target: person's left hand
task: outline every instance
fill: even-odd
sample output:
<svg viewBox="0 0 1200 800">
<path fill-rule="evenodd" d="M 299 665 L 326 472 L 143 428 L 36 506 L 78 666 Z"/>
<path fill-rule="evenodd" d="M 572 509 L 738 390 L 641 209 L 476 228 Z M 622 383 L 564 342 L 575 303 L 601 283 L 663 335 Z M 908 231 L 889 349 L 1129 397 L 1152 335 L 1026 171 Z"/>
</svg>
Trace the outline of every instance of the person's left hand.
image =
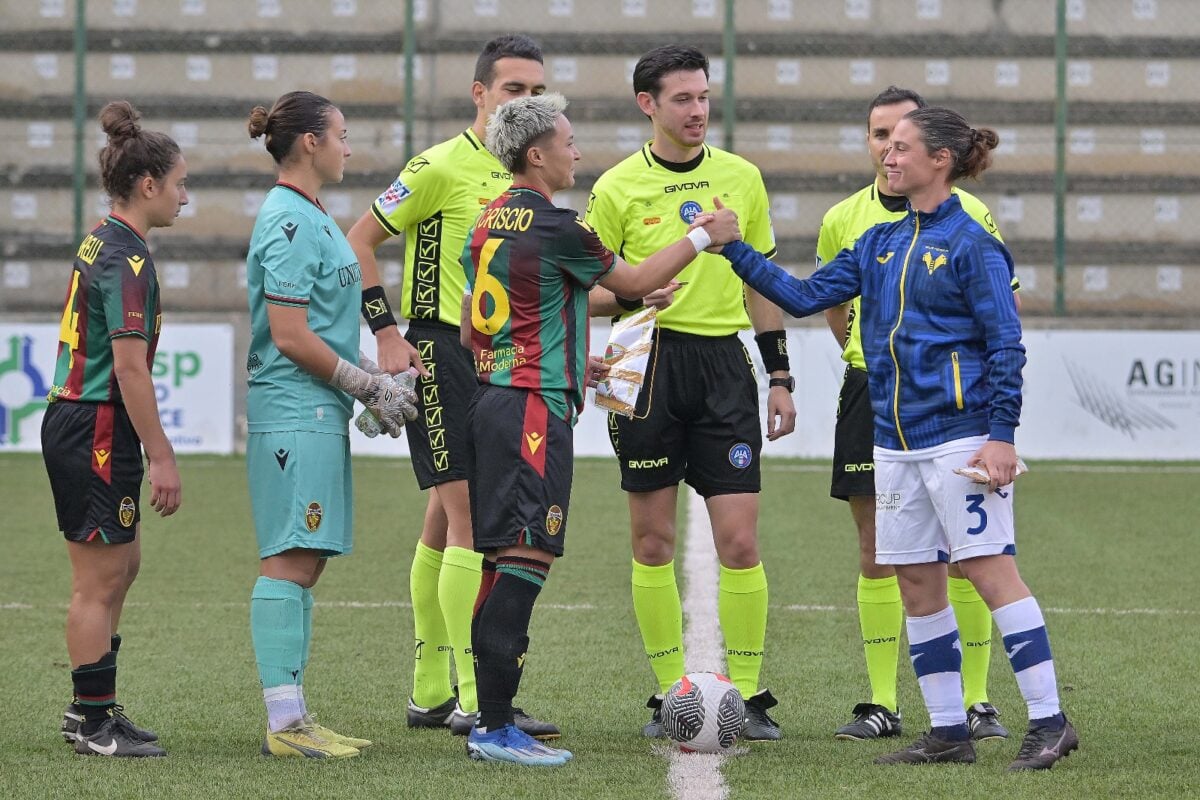
<svg viewBox="0 0 1200 800">
<path fill-rule="evenodd" d="M 585 371 L 585 384 L 587 388 L 594 388 L 607 377 L 610 370 L 610 366 L 601 357 L 597 356 L 589 355 L 587 365 Z"/>
<path fill-rule="evenodd" d="M 1002 441 L 988 440 L 967 462 L 967 466 L 977 466 L 986 471 L 990 479 L 987 485 L 990 491 L 995 491 L 1000 487 L 1010 484 L 1016 477 L 1018 459 L 1014 444 Z"/>
<path fill-rule="evenodd" d="M 769 389 L 767 401 L 767 441 L 774 441 L 784 436 L 794 432 L 797 414 L 792 396 L 785 387 L 777 386 Z"/>
</svg>

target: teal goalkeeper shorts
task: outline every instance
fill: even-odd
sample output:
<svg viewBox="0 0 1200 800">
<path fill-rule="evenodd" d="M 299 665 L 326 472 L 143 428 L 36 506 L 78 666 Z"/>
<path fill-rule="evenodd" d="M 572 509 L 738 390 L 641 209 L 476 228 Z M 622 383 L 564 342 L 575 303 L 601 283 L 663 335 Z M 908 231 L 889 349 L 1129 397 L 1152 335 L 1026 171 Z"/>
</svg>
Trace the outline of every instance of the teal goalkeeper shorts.
<svg viewBox="0 0 1200 800">
<path fill-rule="evenodd" d="M 326 556 L 349 555 L 353 544 L 353 491 L 348 437 L 344 435 L 308 432 L 283 431 L 248 434 L 247 463 L 250 495 L 260 559 L 298 548 L 315 550 Z"/>
</svg>

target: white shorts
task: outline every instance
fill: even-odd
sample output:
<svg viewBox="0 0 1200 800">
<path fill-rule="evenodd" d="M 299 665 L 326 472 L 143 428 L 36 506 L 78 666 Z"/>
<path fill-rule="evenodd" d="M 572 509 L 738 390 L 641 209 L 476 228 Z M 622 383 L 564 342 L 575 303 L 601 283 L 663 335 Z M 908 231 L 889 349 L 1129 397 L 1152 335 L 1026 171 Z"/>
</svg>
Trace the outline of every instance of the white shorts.
<svg viewBox="0 0 1200 800">
<path fill-rule="evenodd" d="M 874 447 L 876 498 L 876 564 L 885 565 L 954 562 L 981 556 L 1001 554 L 1016 555 L 1013 518 L 1013 484 L 1002 487 L 996 492 L 954 473 L 954 469 L 964 467 L 969 459 L 988 439 L 983 436 L 955 440 L 922 450 L 902 451 Z"/>
</svg>

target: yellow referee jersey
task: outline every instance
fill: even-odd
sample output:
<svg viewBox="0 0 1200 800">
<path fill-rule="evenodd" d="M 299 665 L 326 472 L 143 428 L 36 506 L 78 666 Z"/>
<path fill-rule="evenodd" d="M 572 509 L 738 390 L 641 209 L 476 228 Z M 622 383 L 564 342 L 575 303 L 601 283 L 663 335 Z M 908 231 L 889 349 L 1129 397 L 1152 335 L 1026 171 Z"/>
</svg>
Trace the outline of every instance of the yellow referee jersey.
<svg viewBox="0 0 1200 800">
<path fill-rule="evenodd" d="M 758 168 L 736 155 L 705 145 L 697 163 L 680 172 L 652 156 L 649 143 L 604 173 L 595 184 L 587 206 L 586 219 L 607 247 L 635 266 L 654 253 L 682 237 L 697 213 L 714 210 L 713 197 L 737 212 L 744 240 L 757 250 L 773 258 L 776 244 L 769 216 L 769 200 Z M 663 328 L 691 334 L 721 337 L 750 327 L 744 300 L 744 286 L 721 256 L 702 252 L 677 278 L 688 285 L 676 292 L 673 304 L 657 314 L 658 324 Z"/>
<path fill-rule="evenodd" d="M 432 147 L 411 159 L 393 183 L 374 202 L 371 209 L 379 224 L 392 235 L 405 234 L 404 276 L 400 312 L 405 318 L 436 320 L 458 327 L 462 297 L 465 290 L 465 275 L 459 260 L 470 229 L 482 209 L 511 185 L 511 175 L 482 144 L 470 128 L 461 134 Z"/>
</svg>

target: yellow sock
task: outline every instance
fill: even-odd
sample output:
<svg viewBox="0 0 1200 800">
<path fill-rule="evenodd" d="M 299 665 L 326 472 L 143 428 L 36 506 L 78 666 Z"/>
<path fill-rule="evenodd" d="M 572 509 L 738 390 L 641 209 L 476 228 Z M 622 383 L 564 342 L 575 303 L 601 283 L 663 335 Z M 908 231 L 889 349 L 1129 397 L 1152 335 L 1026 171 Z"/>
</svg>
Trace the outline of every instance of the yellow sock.
<svg viewBox="0 0 1200 800">
<path fill-rule="evenodd" d="M 962 670 L 964 701 L 966 707 L 982 702 L 987 702 L 987 682 L 991 645 L 992 619 L 990 610 L 968 579 L 949 577 L 948 582 L 948 595 L 957 621 L 962 649 Z"/>
<path fill-rule="evenodd" d="M 447 634 L 454 651 L 454 659 L 458 685 L 460 707 L 467 712 L 478 711 L 478 706 L 471 641 L 472 620 L 474 605 L 480 587 L 482 555 L 471 550 L 450 546 L 444 552 L 438 585 L 438 600 Z"/>
<path fill-rule="evenodd" d="M 894 712 L 897 710 L 897 666 L 900 636 L 904 618 L 903 606 L 896 576 L 879 579 L 870 579 L 860 575 L 857 590 L 857 601 L 867 669 L 872 695 L 871 703 L 883 706 Z"/>
<path fill-rule="evenodd" d="M 414 675 L 412 698 L 417 705 L 428 708 L 438 706 L 454 694 L 450 682 L 449 665 L 450 647 L 441 609 L 438 603 L 438 586 L 443 558 L 442 552 L 433 549 L 418 541 L 410 573 L 410 591 L 413 608 L 415 648 Z"/>
<path fill-rule="evenodd" d="M 721 565 L 719 583 L 719 617 L 725 641 L 728 676 L 745 699 L 757 693 L 764 652 L 768 602 L 768 586 L 764 566 L 760 563 L 748 569 L 729 569 Z"/>
<path fill-rule="evenodd" d="M 646 652 L 659 685 L 659 691 L 665 693 L 684 673 L 684 655 L 682 625 L 682 608 L 672 560 L 663 566 L 646 566 L 634 560 L 632 580 L 633 605 Z"/>
</svg>

